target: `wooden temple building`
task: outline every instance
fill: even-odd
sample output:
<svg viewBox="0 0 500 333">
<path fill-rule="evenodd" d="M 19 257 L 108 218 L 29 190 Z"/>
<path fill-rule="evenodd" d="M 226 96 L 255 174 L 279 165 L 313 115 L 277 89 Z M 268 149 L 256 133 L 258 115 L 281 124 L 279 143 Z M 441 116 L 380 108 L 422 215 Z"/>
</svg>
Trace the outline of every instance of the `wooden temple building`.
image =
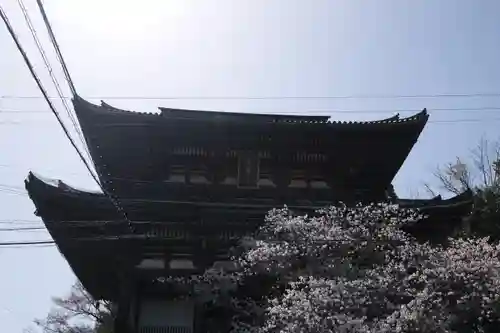
<svg viewBox="0 0 500 333">
<path fill-rule="evenodd" d="M 450 234 L 470 208 L 472 194 L 466 193 L 453 199 L 409 200 L 398 199 L 394 193 L 391 183 L 419 137 L 429 117 L 426 110 L 407 118 L 393 117 L 377 121 L 355 122 L 336 122 L 322 116 L 297 116 L 250 114 L 184 110 L 161 108 L 159 113 L 149 114 L 117 109 L 105 103 L 95 105 L 75 96 L 73 103 L 89 151 L 106 194 L 77 190 L 60 181 L 45 180 L 31 172 L 26 181 L 26 188 L 47 228 L 76 275 L 95 298 L 110 300 L 118 304 L 117 333 L 180 333 L 203 332 L 200 315 L 189 301 L 173 304 L 168 302 L 168 292 L 156 289 L 154 282 L 157 277 L 200 273 L 211 266 L 222 267 L 227 264 L 229 248 L 241 237 L 254 231 L 263 221 L 267 210 L 285 205 L 297 211 L 309 211 L 342 201 L 348 203 L 391 201 L 406 207 L 420 208 L 430 216 L 412 231 L 420 238 L 443 238 Z"/>
</svg>

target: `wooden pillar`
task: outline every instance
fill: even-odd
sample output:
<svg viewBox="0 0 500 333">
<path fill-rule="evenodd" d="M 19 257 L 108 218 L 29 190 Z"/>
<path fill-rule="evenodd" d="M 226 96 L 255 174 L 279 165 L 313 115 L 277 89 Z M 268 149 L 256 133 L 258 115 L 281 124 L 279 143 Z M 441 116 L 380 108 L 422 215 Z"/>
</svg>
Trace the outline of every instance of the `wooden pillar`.
<svg viewBox="0 0 500 333">
<path fill-rule="evenodd" d="M 117 312 L 114 323 L 114 333 L 135 333 L 134 330 L 135 315 L 131 311 L 133 305 L 135 285 L 133 283 L 132 273 L 129 268 L 131 268 L 127 262 L 119 262 L 116 269 L 118 287 Z"/>
<path fill-rule="evenodd" d="M 208 178 L 212 183 L 216 185 L 223 181 L 225 174 L 225 166 L 224 162 L 226 158 L 224 151 L 217 147 L 213 147 L 209 152 L 209 156 L 207 158 L 207 168 Z"/>
<path fill-rule="evenodd" d="M 291 168 L 292 170 L 291 161 L 291 156 L 290 152 L 286 151 L 280 151 L 274 150 L 273 153 L 272 176 L 272 179 L 276 186 L 277 187 L 280 199 L 284 199 L 286 196 L 287 189 L 291 181 Z"/>
<path fill-rule="evenodd" d="M 194 314 L 193 331 L 195 333 L 203 333 L 203 328 L 205 327 L 204 318 L 204 312 L 202 306 L 198 304 L 195 304 Z"/>
<path fill-rule="evenodd" d="M 133 327 L 131 327 L 131 322 L 135 321 L 134 318 L 130 318 L 131 314 L 131 303 L 132 299 L 129 294 L 126 297 L 124 290 L 124 285 L 121 288 L 121 293 L 120 297 L 118 301 L 117 314 L 114 321 L 114 328 L 113 333 L 133 333 Z"/>
<path fill-rule="evenodd" d="M 260 160 L 259 153 L 256 151 L 246 150 L 248 151 L 239 151 L 237 156 L 238 160 L 237 181 L 239 187 L 252 188 L 257 188 L 260 177 Z"/>
</svg>

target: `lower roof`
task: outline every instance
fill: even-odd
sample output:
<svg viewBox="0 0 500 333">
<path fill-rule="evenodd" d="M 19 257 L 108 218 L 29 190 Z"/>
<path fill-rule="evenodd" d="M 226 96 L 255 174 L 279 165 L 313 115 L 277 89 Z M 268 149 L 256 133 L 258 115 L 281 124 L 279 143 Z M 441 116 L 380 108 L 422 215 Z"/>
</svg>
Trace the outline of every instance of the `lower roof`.
<svg viewBox="0 0 500 333">
<path fill-rule="evenodd" d="M 84 191 L 68 186 L 64 182 L 45 179 L 30 173 L 26 181 L 26 188 L 37 209 L 37 214 L 41 217 L 63 256 L 65 257 L 75 274 L 95 298 L 112 300 L 116 298 L 119 291 L 117 287 L 122 274 L 130 270 L 130 265 L 140 261 L 140 249 L 186 247 L 194 251 L 201 249 L 199 244 L 194 241 L 185 244 L 180 240 L 137 234 L 129 229 L 130 225 L 124 222 L 118 214 L 113 216 L 115 209 L 104 194 Z M 470 209 L 472 201 L 472 193 L 469 191 L 450 199 L 444 200 L 439 197 L 428 200 L 399 200 L 401 206 L 407 208 L 420 207 L 422 212 L 430 217 L 417 225 L 417 232 L 424 236 L 439 233 L 448 233 Z M 194 232 L 223 233 L 234 230 L 243 233 L 253 230 L 264 220 L 264 215 L 270 207 L 263 206 L 255 207 L 240 207 L 240 213 L 234 218 L 253 215 L 258 217 L 253 224 L 239 223 L 220 225 L 215 228 L 205 225 L 194 226 Z M 156 209 L 154 204 L 145 208 L 174 212 L 176 205 L 183 205 L 187 203 L 159 203 Z M 172 225 L 164 223 L 166 229 L 180 231 L 191 228 L 188 223 Z M 210 243 L 204 253 L 215 253 L 221 247 L 221 239 Z M 192 206 L 184 211 L 200 215 L 205 213 Z M 220 208 L 230 209 L 221 203 Z M 135 229 L 135 221 L 130 221 Z M 146 221 L 148 226 L 153 224 Z M 319 207 L 307 207 L 313 209 Z M 225 213 L 219 216 L 229 215 Z M 213 257 L 214 261 L 219 260 Z"/>
<path fill-rule="evenodd" d="M 43 177 L 32 172 L 30 172 L 26 180 L 26 188 L 32 199 L 35 200 L 44 196 L 62 195 L 76 199 L 97 200 L 109 201 L 109 198 L 100 191 L 91 191 L 77 188 L 69 185 L 58 179 L 52 179 Z M 406 208 L 410 209 L 415 208 L 432 208 L 453 206 L 472 202 L 473 194 L 472 190 L 467 190 L 462 193 L 448 199 L 444 199 L 439 195 L 433 198 L 427 199 L 405 199 L 397 198 L 393 203 L 397 204 L 402 208 Z M 190 204 L 194 206 L 207 207 L 219 206 L 223 207 L 230 206 L 225 203 L 202 202 L 162 201 L 166 203 L 185 204 Z M 258 208 L 256 207 L 268 208 L 268 205 L 241 204 L 235 206 L 243 208 Z M 319 209 L 324 206 L 297 206 L 293 208 L 304 209 Z"/>
</svg>

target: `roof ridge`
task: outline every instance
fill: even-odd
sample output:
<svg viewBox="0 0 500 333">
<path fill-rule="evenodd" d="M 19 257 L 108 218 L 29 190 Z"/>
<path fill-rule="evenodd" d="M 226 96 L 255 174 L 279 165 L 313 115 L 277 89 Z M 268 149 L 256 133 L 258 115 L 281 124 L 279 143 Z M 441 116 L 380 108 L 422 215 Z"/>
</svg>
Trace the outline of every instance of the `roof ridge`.
<svg viewBox="0 0 500 333">
<path fill-rule="evenodd" d="M 135 114 L 149 116 L 161 116 L 168 119 L 203 120 L 208 120 L 220 118 L 228 120 L 241 119 L 263 120 L 275 123 L 304 124 L 322 124 L 347 125 L 393 124 L 426 120 L 429 116 L 426 108 L 419 112 L 409 117 L 401 118 L 399 112 L 388 118 L 376 120 L 333 120 L 330 116 L 316 115 L 298 114 L 292 115 L 288 114 L 231 112 L 221 111 L 199 110 L 159 107 L 160 113 L 127 110 L 115 107 L 101 100 L 101 105 L 94 104 L 76 95 L 75 101 L 82 102 L 91 106 L 96 110 L 103 110 L 115 113 Z"/>
</svg>

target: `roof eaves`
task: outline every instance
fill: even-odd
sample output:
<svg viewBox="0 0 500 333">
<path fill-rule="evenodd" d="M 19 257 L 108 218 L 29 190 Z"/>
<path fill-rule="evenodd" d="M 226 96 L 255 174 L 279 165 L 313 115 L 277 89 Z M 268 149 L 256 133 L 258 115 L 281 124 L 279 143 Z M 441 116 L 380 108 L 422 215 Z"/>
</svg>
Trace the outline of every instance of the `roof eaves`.
<svg viewBox="0 0 500 333">
<path fill-rule="evenodd" d="M 426 111 L 425 107 L 422 111 L 412 116 L 404 118 L 400 118 L 399 114 L 395 114 L 394 116 L 384 119 L 380 120 L 364 121 L 330 121 L 329 124 L 340 125 L 355 125 L 390 124 L 397 124 L 402 123 L 413 122 L 426 121 L 428 117 L 427 109 Z"/>
<path fill-rule="evenodd" d="M 123 113 L 140 114 L 157 116 L 161 115 L 159 113 L 151 112 L 136 111 L 130 110 L 126 110 L 114 107 L 107 103 L 102 100 L 101 101 L 101 105 L 99 106 L 96 105 L 96 107 L 98 107 L 106 109 L 106 110 L 118 113 Z"/>
</svg>

